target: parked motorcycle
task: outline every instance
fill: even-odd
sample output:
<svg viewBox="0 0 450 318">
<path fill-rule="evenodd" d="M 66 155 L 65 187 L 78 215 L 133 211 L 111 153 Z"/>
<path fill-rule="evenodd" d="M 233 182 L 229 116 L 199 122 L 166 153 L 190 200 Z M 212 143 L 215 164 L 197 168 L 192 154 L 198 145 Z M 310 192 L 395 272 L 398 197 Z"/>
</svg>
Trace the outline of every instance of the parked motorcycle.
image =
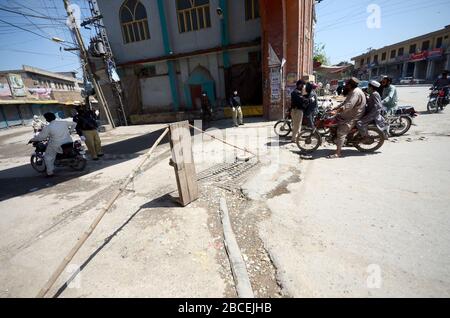
<svg viewBox="0 0 450 318">
<path fill-rule="evenodd" d="M 414 107 L 410 106 L 400 106 L 394 115 L 384 114 L 384 119 L 385 117 L 386 122 L 389 126 L 389 134 L 394 137 L 398 137 L 402 136 L 407 133 L 410 129 L 413 123 L 413 118 L 419 116 Z"/>
<path fill-rule="evenodd" d="M 75 141 L 75 142 L 62 145 L 63 153 L 56 156 L 55 163 L 55 167 L 69 167 L 76 171 L 82 171 L 85 169 L 87 162 L 85 154 L 85 150 L 80 141 Z M 32 143 L 35 150 L 34 154 L 31 156 L 30 161 L 31 165 L 37 172 L 42 173 L 46 173 L 46 165 L 44 159 L 44 155 L 47 147 L 48 141 L 43 141 L 41 142 L 34 142 Z"/>
<path fill-rule="evenodd" d="M 276 134 L 277 135 L 281 137 L 287 137 L 292 131 L 292 121 L 290 112 L 288 111 L 285 116 L 285 119 L 278 121 L 274 126 L 274 130 Z M 320 104 L 318 112 L 316 116 L 315 121 L 323 117 L 327 110 L 331 109 L 333 106 L 333 102 L 330 98 L 329 100 L 325 99 L 319 100 Z M 305 117 L 304 116 L 302 126 L 307 126 L 308 124 Z"/>
<path fill-rule="evenodd" d="M 450 99 L 449 94 L 450 88 L 446 87 L 439 89 L 435 86 L 431 88 L 431 92 L 429 96 L 429 100 L 427 106 L 428 113 L 438 113 L 441 109 L 441 111 L 450 103 Z"/>
<path fill-rule="evenodd" d="M 318 150 L 324 141 L 334 145 L 337 137 L 337 131 L 338 123 L 334 116 L 328 111 L 326 115 L 316 122 L 317 129 L 308 129 L 301 132 L 297 139 L 297 144 L 300 150 L 306 153 L 312 153 Z M 369 125 L 368 130 L 368 138 L 363 138 L 356 127 L 348 134 L 344 147 L 354 147 L 359 151 L 365 153 L 373 153 L 382 147 L 385 141 L 385 136 L 375 125 Z M 327 132 L 322 134 L 320 131 Z"/>
</svg>

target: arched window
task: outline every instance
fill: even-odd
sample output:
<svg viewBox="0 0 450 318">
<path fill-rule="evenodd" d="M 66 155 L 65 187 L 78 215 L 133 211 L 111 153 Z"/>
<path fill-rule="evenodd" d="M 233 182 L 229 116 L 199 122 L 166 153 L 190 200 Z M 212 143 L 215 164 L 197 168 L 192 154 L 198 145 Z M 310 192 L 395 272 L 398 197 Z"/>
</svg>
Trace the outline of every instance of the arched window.
<svg viewBox="0 0 450 318">
<path fill-rule="evenodd" d="M 148 26 L 148 22 L 146 10 L 143 4 L 138 0 L 126 0 L 123 4 L 120 10 L 120 19 L 122 27 L 122 31 L 125 44 L 126 43 L 136 42 L 146 40 L 150 38 L 150 34 Z"/>
</svg>

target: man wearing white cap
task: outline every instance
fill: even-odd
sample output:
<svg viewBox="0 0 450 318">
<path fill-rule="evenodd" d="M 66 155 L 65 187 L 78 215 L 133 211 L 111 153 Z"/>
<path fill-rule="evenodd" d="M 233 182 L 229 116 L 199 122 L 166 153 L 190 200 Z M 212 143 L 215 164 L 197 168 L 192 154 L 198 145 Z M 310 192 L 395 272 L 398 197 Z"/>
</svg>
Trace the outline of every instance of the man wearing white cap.
<svg viewBox="0 0 450 318">
<path fill-rule="evenodd" d="M 357 123 L 357 127 L 360 133 L 363 138 L 368 138 L 368 125 L 373 122 L 375 122 L 379 129 L 386 132 L 386 124 L 384 119 L 381 114 L 383 109 L 383 106 L 380 93 L 381 88 L 381 84 L 376 81 L 370 81 L 367 91 L 369 95 L 368 103 L 367 101 L 366 111 L 363 117 Z"/>
</svg>

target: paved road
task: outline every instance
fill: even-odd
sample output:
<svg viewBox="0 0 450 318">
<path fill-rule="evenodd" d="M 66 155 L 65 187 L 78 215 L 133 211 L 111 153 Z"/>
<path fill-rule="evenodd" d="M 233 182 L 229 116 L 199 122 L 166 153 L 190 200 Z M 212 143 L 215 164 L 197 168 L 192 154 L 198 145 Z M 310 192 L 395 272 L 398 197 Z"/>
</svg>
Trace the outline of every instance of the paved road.
<svg viewBox="0 0 450 318">
<path fill-rule="evenodd" d="M 403 296 L 450 297 L 450 287 L 450 111 L 448 108 L 444 113 L 431 115 L 423 114 L 417 120 L 409 135 L 402 137 L 396 143 L 388 142 L 378 154 L 363 156 L 352 150 L 346 150 L 346 158 L 335 160 L 320 159 L 302 162 L 302 182 L 289 184 L 278 196 L 268 197 L 267 204 L 272 212 L 272 217 L 261 225 L 260 234 L 278 269 L 279 278 L 286 292 L 293 297 L 395 297 Z M 401 103 L 414 105 L 419 111 L 426 111 L 427 88 L 402 87 L 399 91 Z"/>
</svg>

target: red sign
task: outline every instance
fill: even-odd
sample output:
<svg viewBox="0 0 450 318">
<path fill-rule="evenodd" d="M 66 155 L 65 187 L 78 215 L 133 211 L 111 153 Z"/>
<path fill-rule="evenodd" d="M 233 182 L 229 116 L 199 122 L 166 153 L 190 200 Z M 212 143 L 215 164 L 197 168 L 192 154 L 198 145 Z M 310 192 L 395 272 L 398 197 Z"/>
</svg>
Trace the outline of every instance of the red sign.
<svg viewBox="0 0 450 318">
<path fill-rule="evenodd" d="M 412 54 L 411 53 L 410 61 L 419 61 L 424 60 L 426 59 L 428 55 L 428 51 L 423 51 L 423 52 Z"/>
<path fill-rule="evenodd" d="M 439 48 L 431 50 L 428 52 L 428 56 L 429 58 L 432 57 L 439 57 L 443 55 L 443 50 L 442 48 Z"/>
</svg>

